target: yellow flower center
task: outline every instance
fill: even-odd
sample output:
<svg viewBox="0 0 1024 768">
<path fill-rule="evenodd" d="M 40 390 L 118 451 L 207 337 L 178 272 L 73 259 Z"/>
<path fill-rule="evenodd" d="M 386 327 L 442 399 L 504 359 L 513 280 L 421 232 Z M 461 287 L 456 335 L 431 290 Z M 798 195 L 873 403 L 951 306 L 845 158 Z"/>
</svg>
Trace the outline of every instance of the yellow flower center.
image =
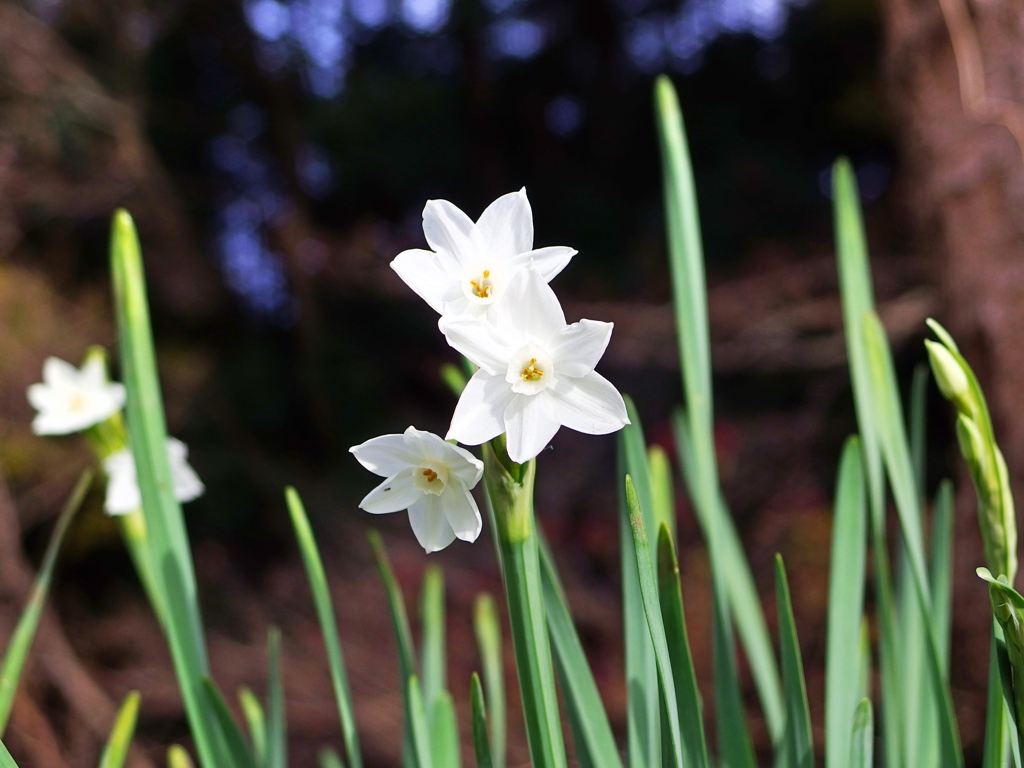
<svg viewBox="0 0 1024 768">
<path fill-rule="evenodd" d="M 439 475 L 433 470 L 428 468 L 422 469 L 422 474 L 426 479 L 427 482 L 430 483 L 437 481 Z"/>
<path fill-rule="evenodd" d="M 73 412 L 78 412 L 83 410 L 86 404 L 85 397 L 79 392 L 73 392 L 70 398 L 69 410 Z"/>
<path fill-rule="evenodd" d="M 472 293 L 479 298 L 490 298 L 490 294 L 493 286 L 489 281 L 491 274 L 490 270 L 485 269 L 482 273 L 482 277 L 477 280 L 470 280 L 470 285 L 472 289 Z"/>
<path fill-rule="evenodd" d="M 539 381 L 544 375 L 544 371 L 537 366 L 537 358 L 531 358 L 528 365 L 524 367 L 521 373 L 521 378 L 525 381 Z"/>
</svg>

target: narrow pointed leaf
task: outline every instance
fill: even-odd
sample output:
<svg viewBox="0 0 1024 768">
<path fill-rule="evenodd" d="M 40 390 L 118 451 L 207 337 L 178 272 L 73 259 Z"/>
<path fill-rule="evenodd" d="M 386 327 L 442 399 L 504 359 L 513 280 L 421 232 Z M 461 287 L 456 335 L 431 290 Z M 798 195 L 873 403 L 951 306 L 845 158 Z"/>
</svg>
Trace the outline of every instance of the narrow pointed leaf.
<svg viewBox="0 0 1024 768">
<path fill-rule="evenodd" d="M 275 627 L 268 632 L 268 707 L 267 730 L 267 768 L 287 768 L 287 749 L 285 705 L 281 674 L 280 656 L 281 638 L 280 631 Z"/>
<path fill-rule="evenodd" d="M 337 705 L 347 758 L 351 768 L 362 768 L 362 760 L 349 685 L 330 592 L 320 554 L 302 502 L 295 489 L 288 487 L 286 491 L 287 504 L 310 586 L 325 646 L 335 698 Z"/>
<path fill-rule="evenodd" d="M 429 724 L 433 725 L 433 715 L 436 704 L 446 686 L 445 651 L 445 629 L 444 578 L 441 569 L 436 566 L 428 566 L 424 575 L 421 598 L 422 650 L 421 654 L 423 698 Z"/>
<path fill-rule="evenodd" d="M 447 690 L 442 690 L 437 696 L 429 727 L 432 761 L 433 765 L 448 768 L 461 768 L 461 758 L 458 723 L 454 703 L 450 694 Z"/>
<path fill-rule="evenodd" d="M 263 766 L 267 764 L 268 745 L 265 713 L 262 706 L 253 691 L 244 687 L 238 691 L 238 699 L 249 734 L 252 751 L 259 764 Z"/>
<path fill-rule="evenodd" d="M 184 748 L 179 745 L 173 745 L 168 749 L 167 756 L 167 760 L 168 768 L 194 768 L 194 764 L 189 754 Z"/>
<path fill-rule="evenodd" d="M 837 486 L 830 563 L 825 699 L 825 751 L 827 768 L 843 768 L 849 758 L 851 733 L 850 726 L 859 701 L 863 698 L 860 681 L 864 671 L 849 661 L 858 657 L 863 613 L 867 536 L 866 489 L 860 441 L 854 437 L 848 440 L 843 450 Z"/>
<path fill-rule="evenodd" d="M 627 474 L 625 483 L 627 504 L 630 511 L 630 521 L 641 594 L 648 628 L 654 648 L 661 699 L 665 708 L 667 731 L 665 738 L 669 749 L 662 756 L 665 762 L 677 768 L 683 768 L 682 738 L 680 731 L 680 720 L 672 668 L 658 594 L 643 516 L 631 477 Z"/>
<path fill-rule="evenodd" d="M 857 707 L 853 725 L 849 763 L 850 768 L 873 768 L 873 749 L 874 735 L 872 706 L 869 699 L 864 699 Z"/>
<path fill-rule="evenodd" d="M 494 768 L 494 763 L 492 759 L 493 750 L 489 742 L 487 721 L 483 692 L 478 674 L 473 673 L 471 680 L 471 700 L 473 745 L 477 764 L 477 768 Z"/>
<path fill-rule="evenodd" d="M 141 697 L 137 691 L 131 691 L 123 702 L 118 712 L 110 735 L 99 762 L 99 768 L 121 768 L 125 762 L 135 730 Z"/>
<path fill-rule="evenodd" d="M 599 768 L 623 768 L 605 708 L 578 635 L 547 545 L 541 545 L 541 576 L 545 605 L 545 612 L 555 665 L 573 732 L 578 761 L 583 765 Z"/>
<path fill-rule="evenodd" d="M 0 768 L 18 768 L 17 764 L 9 752 L 4 744 L 0 740 Z"/>
<path fill-rule="evenodd" d="M 220 731 L 224 738 L 228 763 L 233 768 L 259 768 L 249 748 L 241 731 L 234 720 L 224 698 L 214 683 L 210 678 L 203 678 L 202 683 L 203 689 L 209 703 L 209 708 L 217 722 Z"/>
<path fill-rule="evenodd" d="M 409 678 L 406 688 L 409 711 L 410 731 L 413 748 L 414 764 L 417 768 L 433 768 L 430 740 L 430 733 L 425 714 L 420 686 L 415 675 Z"/>
<path fill-rule="evenodd" d="M 486 688 L 487 716 L 492 768 L 505 768 L 506 708 L 503 660 L 500 623 L 493 598 L 486 594 L 481 594 L 476 601 L 474 609 L 474 627 L 484 672 L 483 682 Z M 476 732 L 477 723 L 474 718 L 474 744 L 478 743 Z M 483 765 L 478 754 L 478 764 Z"/>
<path fill-rule="evenodd" d="M 8 643 L 0 670 L 0 737 L 5 732 L 19 682 L 49 591 L 59 551 L 66 533 L 87 492 L 92 480 L 92 473 L 87 471 L 80 477 L 58 519 L 26 605 L 21 614 Z"/>
<path fill-rule="evenodd" d="M 668 525 L 662 522 L 658 537 L 658 587 L 661 610 L 673 673 L 679 715 L 685 765 L 692 768 L 707 768 L 709 762 L 704 729 L 701 700 L 687 634 L 676 549 Z"/>
<path fill-rule="evenodd" d="M 345 768 L 344 764 L 339 754 L 332 749 L 328 748 L 324 748 L 318 755 L 318 764 L 319 768 Z"/>
<path fill-rule="evenodd" d="M 775 564 L 777 600 L 779 619 L 779 633 L 787 711 L 786 737 L 791 765 L 797 768 L 813 768 L 814 756 L 810 717 L 803 667 L 789 587 L 781 555 L 776 555 Z"/>
</svg>

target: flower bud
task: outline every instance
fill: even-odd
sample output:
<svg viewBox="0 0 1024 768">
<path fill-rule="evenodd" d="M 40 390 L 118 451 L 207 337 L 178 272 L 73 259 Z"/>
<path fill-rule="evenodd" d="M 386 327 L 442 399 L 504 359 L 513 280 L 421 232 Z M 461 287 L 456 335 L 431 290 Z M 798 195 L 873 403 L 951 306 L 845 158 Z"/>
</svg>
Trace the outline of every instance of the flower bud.
<svg viewBox="0 0 1024 768">
<path fill-rule="evenodd" d="M 972 414 L 971 399 L 971 392 L 967 377 L 961 364 L 946 347 L 937 342 L 926 340 L 925 342 L 933 374 L 937 384 L 944 397 L 951 402 L 961 413 Z"/>
</svg>

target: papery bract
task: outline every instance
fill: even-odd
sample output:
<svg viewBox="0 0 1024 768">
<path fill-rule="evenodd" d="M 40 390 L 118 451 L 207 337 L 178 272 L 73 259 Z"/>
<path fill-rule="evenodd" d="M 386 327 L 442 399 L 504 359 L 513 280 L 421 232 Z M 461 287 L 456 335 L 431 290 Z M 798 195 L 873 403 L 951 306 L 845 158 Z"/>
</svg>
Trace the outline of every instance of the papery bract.
<svg viewBox="0 0 1024 768">
<path fill-rule="evenodd" d="M 40 435 L 62 435 L 84 430 L 109 418 L 122 409 L 125 402 L 125 390 L 124 385 L 108 381 L 103 357 L 91 354 L 80 369 L 56 357 L 48 357 L 43 366 L 43 383 L 32 384 L 27 391 L 27 399 L 38 412 L 32 423 L 33 432 Z"/>
<path fill-rule="evenodd" d="M 482 530 L 482 519 L 476 503 L 470 492 L 480 480 L 484 465 L 465 449 L 450 444 L 435 434 L 410 427 L 402 434 L 390 434 L 374 438 L 351 448 L 351 452 L 363 466 L 387 479 L 363 498 L 359 506 L 367 512 L 381 514 L 408 510 L 411 525 L 416 538 L 428 553 L 444 549 L 456 538 L 471 542 L 476 540 Z"/>
<path fill-rule="evenodd" d="M 105 511 L 111 515 L 129 514 L 141 508 L 142 503 L 140 490 L 138 484 L 135 464 L 130 448 L 126 448 L 109 456 L 102 462 L 108 477 L 107 489 L 104 504 Z M 205 486 L 187 460 L 187 448 L 184 443 L 174 438 L 167 438 L 167 449 L 170 473 L 174 496 L 180 502 L 187 502 L 195 499 L 205 491 Z"/>
<path fill-rule="evenodd" d="M 538 271 L 529 267 L 518 274 L 508 286 L 494 324 L 479 320 L 455 320 L 442 323 L 442 329 L 451 345 L 480 367 L 467 385 L 457 405 L 447 437 L 468 444 L 480 444 L 505 432 L 508 457 L 521 464 L 537 456 L 562 425 L 587 434 L 608 434 L 629 423 L 623 399 L 614 386 L 594 370 L 608 344 L 613 324 L 589 320 L 568 325 L 556 296 Z"/>
<path fill-rule="evenodd" d="M 547 282 L 560 272 L 576 252 L 572 247 L 556 246 L 534 249 L 532 212 L 524 189 L 500 197 L 488 206 L 475 223 L 461 210 L 446 200 L 428 200 L 423 212 L 423 229 L 428 243 L 433 250 L 413 249 L 402 252 L 390 264 L 402 279 L 436 311 L 446 319 L 489 316 L 493 320 L 496 303 L 517 273 L 531 263 Z"/>
</svg>

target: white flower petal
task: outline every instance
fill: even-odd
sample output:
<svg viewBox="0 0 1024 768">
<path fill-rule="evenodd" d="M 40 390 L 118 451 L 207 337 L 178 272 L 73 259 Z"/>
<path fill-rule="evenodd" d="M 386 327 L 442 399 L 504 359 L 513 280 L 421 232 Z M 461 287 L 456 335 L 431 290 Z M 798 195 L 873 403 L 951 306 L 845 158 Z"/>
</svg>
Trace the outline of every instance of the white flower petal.
<svg viewBox="0 0 1024 768">
<path fill-rule="evenodd" d="M 105 511 L 111 515 L 117 515 L 128 514 L 141 508 L 141 496 L 136 477 L 134 462 L 130 450 L 126 448 L 106 458 L 103 463 L 108 478 L 104 504 Z"/>
<path fill-rule="evenodd" d="M 481 250 L 476 232 L 476 226 L 466 214 L 447 200 L 431 200 L 426 203 L 423 213 L 423 226 L 424 234 L 431 248 L 438 253 L 442 266 L 451 273 L 460 268 L 467 260 L 479 257 Z"/>
<path fill-rule="evenodd" d="M 80 386 L 91 388 L 101 388 L 108 382 L 106 362 L 105 358 L 103 354 L 95 354 L 89 353 L 80 370 L 78 376 Z"/>
<path fill-rule="evenodd" d="M 502 376 L 492 376 L 483 370 L 476 372 L 467 384 L 456 406 L 447 438 L 456 440 L 466 445 L 478 445 L 491 439 L 505 431 L 504 414 L 508 405 L 515 396 Z"/>
<path fill-rule="evenodd" d="M 173 491 L 175 498 L 182 503 L 191 501 L 202 495 L 205 491 L 205 486 L 187 460 L 187 448 L 183 442 L 174 438 L 168 438 L 167 447 Z"/>
<path fill-rule="evenodd" d="M 550 406 L 550 398 L 543 392 L 535 396 L 519 395 L 510 403 L 505 413 L 505 419 L 507 431 L 506 446 L 510 458 L 517 463 L 524 463 L 537 456 L 551 440 L 561 425 L 558 417 Z"/>
<path fill-rule="evenodd" d="M 550 353 L 555 362 L 559 376 L 580 377 L 593 370 L 607 348 L 613 328 L 612 323 L 584 319 L 576 323 L 567 326 L 557 331 L 548 343 Z"/>
<path fill-rule="evenodd" d="M 409 508 L 425 495 L 415 487 L 412 480 L 412 468 L 410 467 L 388 478 L 363 498 L 359 505 L 363 510 L 375 514 L 383 514 L 397 512 Z"/>
<path fill-rule="evenodd" d="M 79 377 L 79 371 L 69 363 L 56 357 L 51 356 L 44 361 L 43 370 L 43 381 L 48 385 L 57 387 L 64 386 L 73 386 L 77 384 Z"/>
<path fill-rule="evenodd" d="M 425 493 L 409 510 L 410 523 L 417 540 L 427 553 L 438 551 L 445 548 L 455 540 L 455 534 L 445 515 L 441 497 Z"/>
<path fill-rule="evenodd" d="M 517 272 L 510 282 L 503 295 L 496 303 L 498 330 L 502 337 L 544 342 L 558 330 L 566 325 L 563 311 L 553 291 L 535 269 L 528 267 Z"/>
<path fill-rule="evenodd" d="M 416 429 L 410 426 L 405 433 L 405 439 L 410 448 L 422 452 L 422 459 L 441 463 L 467 487 L 471 489 L 478 483 L 483 471 L 483 463 L 467 450 L 448 442 L 434 433 Z"/>
<path fill-rule="evenodd" d="M 622 396 L 614 386 L 598 373 L 593 371 L 580 378 L 560 378 L 542 394 L 549 396 L 555 404 L 560 421 L 566 427 L 586 434 L 607 434 L 618 430 L 629 422 Z"/>
<path fill-rule="evenodd" d="M 490 204 L 481 215 L 476 225 L 488 255 L 505 259 L 532 249 L 534 233 L 532 211 L 524 187 L 518 191 L 501 196 Z"/>
<path fill-rule="evenodd" d="M 452 275 L 445 271 L 437 254 L 430 251 L 419 249 L 412 249 L 401 252 L 389 265 L 409 287 L 429 304 L 438 314 L 443 313 L 445 304 L 460 297 L 462 292 L 458 290 L 458 275 Z"/>
<path fill-rule="evenodd" d="M 464 541 L 472 542 L 477 539 L 482 529 L 482 519 L 475 500 L 466 487 L 456 480 L 448 485 L 440 497 L 448 523 L 453 530 L 456 537 Z"/>
<path fill-rule="evenodd" d="M 574 248 L 563 246 L 549 246 L 520 253 L 509 260 L 509 269 L 515 269 L 532 265 L 539 273 L 544 280 L 548 282 L 554 277 L 559 274 L 577 252 Z"/>
<path fill-rule="evenodd" d="M 370 439 L 359 445 L 351 447 L 349 450 L 364 467 L 375 474 L 385 477 L 389 477 L 412 465 L 416 464 L 422 457 L 420 452 L 409 445 L 404 435 L 400 434 L 389 434 Z"/>
<path fill-rule="evenodd" d="M 494 325 L 484 319 L 469 319 L 447 320 L 443 317 L 440 326 L 449 344 L 483 370 L 491 374 L 504 374 L 507 367 L 509 350 L 505 339 Z"/>
</svg>

